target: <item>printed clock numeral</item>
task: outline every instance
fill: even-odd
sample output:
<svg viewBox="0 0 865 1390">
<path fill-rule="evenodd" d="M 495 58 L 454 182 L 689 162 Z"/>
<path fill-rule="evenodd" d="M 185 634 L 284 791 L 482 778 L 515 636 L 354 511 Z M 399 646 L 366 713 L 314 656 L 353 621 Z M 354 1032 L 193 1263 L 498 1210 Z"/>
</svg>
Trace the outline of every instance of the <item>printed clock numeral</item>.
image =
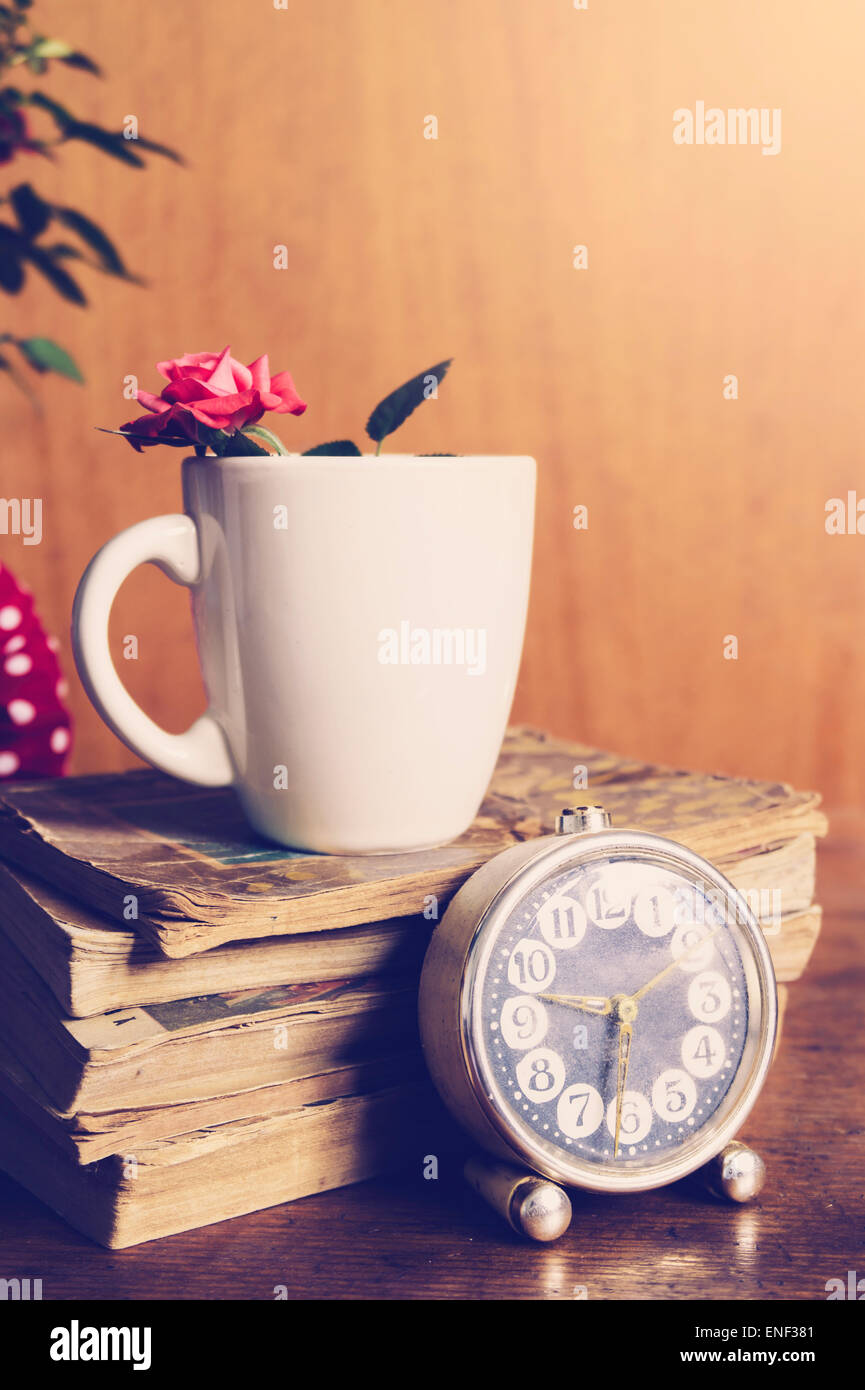
<svg viewBox="0 0 865 1390">
<path fill-rule="evenodd" d="M 547 989 L 552 983 L 556 973 L 556 961 L 553 953 L 549 946 L 542 942 L 528 938 L 522 938 L 517 944 L 511 953 L 508 963 L 508 979 L 511 985 L 528 993 L 538 993 Z"/>
<path fill-rule="evenodd" d="M 703 1024 L 689 1030 L 682 1039 L 681 1052 L 684 1065 L 693 1076 L 700 1078 L 706 1078 L 716 1075 L 722 1068 L 726 1055 L 726 1049 L 723 1037 L 717 1029 Z"/>
<path fill-rule="evenodd" d="M 688 1003 L 694 1018 L 707 1023 L 715 1023 L 723 1019 L 729 1011 L 732 1000 L 730 985 L 725 977 L 717 971 L 706 970 L 701 972 L 692 980 L 688 990 Z"/>
<path fill-rule="evenodd" d="M 614 878 L 607 876 L 596 881 L 589 890 L 585 900 L 587 914 L 595 925 L 606 930 L 611 930 L 623 926 L 630 918 L 633 896 L 623 885 Z"/>
<path fill-rule="evenodd" d="M 676 901 L 674 894 L 665 888 L 648 888 L 640 891 L 635 898 L 633 910 L 634 919 L 641 931 L 647 936 L 654 938 L 666 936 L 675 927 Z"/>
<path fill-rule="evenodd" d="M 651 1106 L 645 1096 L 640 1091 L 626 1090 L 623 1097 L 621 1115 L 620 1146 L 636 1145 L 646 1138 L 652 1126 L 653 1118 Z M 613 1098 L 607 1106 L 606 1117 L 606 1125 L 611 1137 L 615 1137 L 616 1127 L 617 1099 Z"/>
<path fill-rule="evenodd" d="M 547 900 L 537 914 L 537 923 L 544 940 L 553 948 L 559 950 L 568 949 L 579 944 L 585 933 L 587 923 L 586 914 L 582 906 L 568 895 L 558 894 Z"/>
<path fill-rule="evenodd" d="M 711 939 L 703 940 L 710 936 L 710 928 L 702 923 L 687 923 L 677 927 L 672 939 L 670 949 L 674 958 L 680 961 L 680 968 L 689 973 L 695 973 L 706 968 L 715 954 L 715 941 Z"/>
<path fill-rule="evenodd" d="M 548 1048 L 537 1048 L 524 1056 L 516 1066 L 516 1077 L 522 1092 L 535 1103 L 543 1103 L 555 1099 L 564 1085 L 566 1074 L 564 1061 L 558 1053 Z"/>
<path fill-rule="evenodd" d="M 679 1068 L 669 1068 L 660 1074 L 652 1087 L 652 1104 L 659 1118 L 672 1123 L 686 1121 L 693 1111 L 696 1104 L 697 1094 L 696 1086 L 692 1077 L 687 1071 Z"/>
<path fill-rule="evenodd" d="M 595 1133 L 604 1118 L 604 1105 L 602 1097 L 596 1088 L 586 1082 L 578 1082 L 570 1085 L 561 1092 L 557 1104 L 557 1120 L 560 1130 L 570 1138 L 581 1139 Z"/>
<path fill-rule="evenodd" d="M 507 1045 L 516 1050 L 524 1050 L 542 1043 L 547 1031 L 548 1021 L 546 1010 L 540 1001 L 529 995 L 511 996 L 502 1007 L 500 1023 L 501 1031 Z"/>
</svg>

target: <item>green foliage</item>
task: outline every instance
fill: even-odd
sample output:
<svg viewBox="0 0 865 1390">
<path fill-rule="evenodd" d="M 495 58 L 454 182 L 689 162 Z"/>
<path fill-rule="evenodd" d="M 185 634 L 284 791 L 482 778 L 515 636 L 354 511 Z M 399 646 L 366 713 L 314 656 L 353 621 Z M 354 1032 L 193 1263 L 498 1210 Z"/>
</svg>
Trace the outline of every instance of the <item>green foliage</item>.
<svg viewBox="0 0 865 1390">
<path fill-rule="evenodd" d="M 49 205 L 29 183 L 20 183 L 0 200 L 9 207 L 13 220 L 0 220 L 0 291 L 17 295 L 25 285 L 28 267 L 39 273 L 63 299 L 81 306 L 88 304 L 85 293 L 66 265 L 72 261 L 139 284 L 141 280 L 129 271 L 113 242 L 97 223 L 78 209 Z M 8 82 L 0 87 L 0 162 L 9 163 L 25 150 L 50 157 L 68 141 L 80 141 L 132 168 L 145 168 L 145 152 L 183 163 L 179 155 L 170 147 L 142 137 L 127 138 L 123 131 L 110 130 L 79 116 L 38 88 L 24 90 Z M 93 76 L 102 76 L 98 63 L 66 40 L 36 31 L 31 20 L 32 0 L 8 0 L 0 5 L 0 71 L 18 69 L 23 75 L 44 76 L 55 62 Z M 0 342 L 14 342 L 30 367 L 39 372 L 52 371 L 75 381 L 83 380 L 77 366 L 64 350 L 47 338 L 35 337 L 17 340 L 0 334 Z M 49 117 L 54 129 L 53 138 L 42 138 L 30 132 L 29 110 Z M 53 226 L 61 226 L 78 240 L 44 240 Z M 9 371 L 23 385 L 4 355 L 0 370 Z M 189 440 L 177 441 L 187 447 Z"/>
<path fill-rule="evenodd" d="M 449 369 L 453 359 L 447 359 L 407 382 L 379 403 L 370 417 L 366 427 L 367 433 L 378 446 L 376 453 L 380 453 L 383 440 L 401 426 L 404 422 L 423 401 L 431 396 Z M 351 440 L 340 440 L 317 446 L 305 451 L 304 456 L 361 456 L 362 451 Z M 449 454 L 432 455 L 428 457 L 454 457 Z"/>
<path fill-rule="evenodd" d="M 200 442 L 209 446 L 217 456 L 268 456 L 268 451 L 258 444 L 243 431 L 230 432 L 208 428 L 199 424 L 198 431 Z"/>
<path fill-rule="evenodd" d="M 303 456 L 361 456 L 361 450 L 351 440 L 338 440 L 305 450 Z"/>
<path fill-rule="evenodd" d="M 245 426 L 243 431 L 244 436 L 270 446 L 269 452 L 279 455 L 284 455 L 288 452 L 282 442 L 276 434 L 259 424 Z"/>
<path fill-rule="evenodd" d="M 27 339 L 19 339 L 16 344 L 30 366 L 41 373 L 54 372 L 76 382 L 82 383 L 84 379 L 77 365 L 69 354 L 51 339 L 40 337 L 32 337 Z"/>
<path fill-rule="evenodd" d="M 52 372 L 79 383 L 84 380 L 79 368 L 69 353 L 53 340 L 42 337 L 18 338 L 9 333 L 0 335 L 0 344 L 10 344 L 17 348 L 27 365 L 41 374 Z M 21 388 L 30 394 L 25 382 L 19 375 L 7 355 L 3 353 L 0 357 L 0 369 L 7 371 Z"/>
<path fill-rule="evenodd" d="M 11 190 L 9 198 L 17 219 L 25 236 L 31 238 L 38 236 L 46 227 L 51 215 L 51 209 L 28 184 L 22 184 Z"/>
</svg>

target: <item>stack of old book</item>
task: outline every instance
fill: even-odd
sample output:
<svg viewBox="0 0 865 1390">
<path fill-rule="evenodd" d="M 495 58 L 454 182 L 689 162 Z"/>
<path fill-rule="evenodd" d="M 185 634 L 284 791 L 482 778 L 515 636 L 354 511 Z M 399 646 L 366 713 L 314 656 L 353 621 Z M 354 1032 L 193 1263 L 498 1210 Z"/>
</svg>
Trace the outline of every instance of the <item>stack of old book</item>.
<svg viewBox="0 0 865 1390">
<path fill-rule="evenodd" d="M 195 788 L 149 771 L 4 786 L 0 804 L 0 1026 L 0 1166 L 95 1240 L 118 1248 L 350 1183 L 439 1152 L 453 1137 L 425 1076 L 415 1021 L 417 982 L 425 947 L 450 895 L 477 866 L 512 842 L 548 833 L 563 804 L 602 801 L 617 824 L 667 834 L 716 863 L 746 895 L 764 926 L 779 981 L 795 980 L 805 968 L 821 924 L 814 898 L 816 837 L 826 830 L 817 795 L 769 784 L 657 768 L 523 730 L 509 733 L 487 799 L 469 832 L 448 846 L 406 855 L 364 857 L 299 854 L 262 842 L 246 827 L 231 792 Z"/>
</svg>

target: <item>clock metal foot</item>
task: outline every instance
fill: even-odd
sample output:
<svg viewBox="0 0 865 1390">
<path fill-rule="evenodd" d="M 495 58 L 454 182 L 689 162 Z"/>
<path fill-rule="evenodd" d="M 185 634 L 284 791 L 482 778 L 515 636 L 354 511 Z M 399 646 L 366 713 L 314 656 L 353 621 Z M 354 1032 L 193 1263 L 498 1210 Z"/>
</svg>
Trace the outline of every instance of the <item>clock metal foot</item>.
<svg viewBox="0 0 865 1390">
<path fill-rule="evenodd" d="M 474 1156 L 467 1160 L 464 1171 L 469 1185 L 519 1233 L 539 1242 L 548 1242 L 559 1238 L 569 1227 L 572 1214 L 571 1202 L 565 1190 L 553 1182 L 525 1169 L 513 1168 L 490 1157 Z"/>
<path fill-rule="evenodd" d="M 745 1203 L 754 1199 L 763 1188 L 766 1176 L 766 1166 L 760 1155 L 740 1141 L 732 1141 L 701 1171 L 707 1189 L 714 1195 L 735 1203 Z"/>
</svg>

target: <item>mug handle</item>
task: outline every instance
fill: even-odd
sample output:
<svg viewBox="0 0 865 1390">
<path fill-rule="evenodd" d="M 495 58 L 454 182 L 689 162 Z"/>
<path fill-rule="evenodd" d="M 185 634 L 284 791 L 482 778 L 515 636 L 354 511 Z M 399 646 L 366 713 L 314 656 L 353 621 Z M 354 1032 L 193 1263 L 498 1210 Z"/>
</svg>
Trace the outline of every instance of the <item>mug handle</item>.
<svg viewBox="0 0 865 1390">
<path fill-rule="evenodd" d="M 127 576 L 140 564 L 153 563 L 173 581 L 191 587 L 199 581 L 202 566 L 197 528 L 190 516 L 180 513 L 151 518 L 126 529 L 104 545 L 91 560 L 80 581 L 73 606 L 71 639 L 79 675 L 90 699 L 108 726 L 133 752 L 159 770 L 192 783 L 205 786 L 225 786 L 234 783 L 234 772 L 224 731 L 209 711 L 197 719 L 187 731 L 178 735 L 167 732 L 150 719 L 128 693 L 118 675 L 111 656 L 108 638 L 108 620 L 116 593 Z"/>
</svg>

